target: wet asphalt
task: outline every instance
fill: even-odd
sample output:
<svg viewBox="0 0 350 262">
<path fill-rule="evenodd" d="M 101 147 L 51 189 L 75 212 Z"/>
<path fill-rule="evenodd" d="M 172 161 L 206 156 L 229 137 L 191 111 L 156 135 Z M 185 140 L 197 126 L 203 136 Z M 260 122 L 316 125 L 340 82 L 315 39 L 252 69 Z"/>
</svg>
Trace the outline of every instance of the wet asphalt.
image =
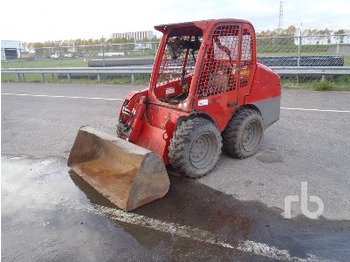
<svg viewBox="0 0 350 262">
<path fill-rule="evenodd" d="M 32 105 L 24 103 L 20 107 L 23 97 L 14 99 L 4 95 L 2 99 L 2 152 L 1 197 L 2 210 L 1 223 L 2 242 L 1 253 L 2 261 L 350 261 L 350 219 L 332 219 L 322 216 L 318 219 L 310 219 L 300 214 L 290 219 L 284 218 L 279 207 L 266 204 L 263 198 L 256 197 L 250 201 L 244 200 L 244 194 L 235 196 L 212 185 L 214 179 L 194 180 L 178 177 L 175 171 L 169 169 L 171 184 L 170 190 L 166 197 L 128 213 L 122 212 L 96 191 L 66 166 L 67 157 L 79 124 L 89 121 L 108 132 L 114 128 L 111 116 L 118 107 L 120 102 L 104 102 L 111 107 L 96 108 L 95 115 L 81 115 L 81 109 L 71 113 L 65 112 L 66 106 L 64 101 L 54 108 L 35 100 Z M 53 87 L 44 85 L 8 84 L 1 92 L 10 92 L 27 93 L 34 90 L 37 94 L 50 91 Z M 258 161 L 268 164 L 283 164 L 284 153 L 275 152 L 269 148 L 256 156 Z M 114 97 L 114 90 L 107 86 L 105 92 L 101 91 L 102 86 L 88 88 L 88 95 Z M 57 87 L 60 92 L 74 92 L 74 86 Z M 227 158 L 223 157 L 222 166 L 216 172 L 225 172 Z M 85 108 L 81 100 L 75 99 L 75 108 Z M 254 180 L 249 183 L 245 182 L 241 186 L 254 185 Z M 349 207 L 342 205 L 345 216 Z M 106 126 L 101 123 L 100 119 L 107 119 Z M 344 190 L 343 195 L 347 196 L 348 192 Z M 270 141 L 268 135 L 266 143 Z"/>
</svg>

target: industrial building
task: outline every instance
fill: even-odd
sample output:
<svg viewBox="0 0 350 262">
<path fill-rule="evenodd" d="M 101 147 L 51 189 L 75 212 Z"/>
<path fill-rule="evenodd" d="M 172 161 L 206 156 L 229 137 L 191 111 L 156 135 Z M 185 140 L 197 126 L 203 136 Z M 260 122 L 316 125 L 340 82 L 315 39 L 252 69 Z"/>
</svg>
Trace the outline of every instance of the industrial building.
<svg viewBox="0 0 350 262">
<path fill-rule="evenodd" d="M 136 41 L 141 41 L 145 39 L 151 39 L 156 36 L 154 32 L 150 31 L 136 31 L 134 32 L 114 33 L 112 34 L 112 38 L 124 38 L 128 40 L 134 39 L 132 40 Z"/>
<path fill-rule="evenodd" d="M 14 60 L 18 59 L 20 56 L 20 55 L 23 50 L 23 46 L 21 41 L 11 40 L 1 40 L 1 61 Z"/>
</svg>

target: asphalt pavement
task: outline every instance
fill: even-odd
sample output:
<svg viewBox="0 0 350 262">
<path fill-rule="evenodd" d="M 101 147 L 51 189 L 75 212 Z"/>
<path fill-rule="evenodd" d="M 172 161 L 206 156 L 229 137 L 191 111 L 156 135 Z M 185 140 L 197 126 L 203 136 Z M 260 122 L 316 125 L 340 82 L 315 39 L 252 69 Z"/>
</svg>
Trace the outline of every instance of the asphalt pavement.
<svg viewBox="0 0 350 262">
<path fill-rule="evenodd" d="M 196 181 L 170 175 L 171 187 L 167 197 L 126 214 L 111 204 L 66 167 L 66 160 L 78 129 L 83 125 L 88 125 L 111 134 L 115 134 L 118 111 L 125 96 L 129 91 L 143 88 L 138 86 L 2 83 L 1 117 L 2 189 L 2 261 L 63 261 L 67 260 L 84 261 L 272 261 L 276 260 L 311 261 L 347 261 L 350 257 L 350 98 L 350 92 L 317 92 L 306 90 L 283 90 L 282 98 L 281 119 L 266 131 L 261 150 L 253 157 L 241 161 L 222 155 L 215 171 Z"/>
</svg>

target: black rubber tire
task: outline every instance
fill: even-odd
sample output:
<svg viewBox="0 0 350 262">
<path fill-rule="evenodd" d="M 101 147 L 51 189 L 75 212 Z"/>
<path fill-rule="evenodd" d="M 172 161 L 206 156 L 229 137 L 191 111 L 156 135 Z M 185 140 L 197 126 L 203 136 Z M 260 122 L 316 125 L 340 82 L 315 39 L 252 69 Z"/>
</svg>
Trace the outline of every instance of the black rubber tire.
<svg viewBox="0 0 350 262">
<path fill-rule="evenodd" d="M 233 157 L 242 159 L 253 155 L 257 152 L 261 144 L 264 131 L 263 121 L 259 113 L 252 109 L 245 108 L 236 112 L 231 119 L 228 124 L 226 128 L 222 134 L 223 140 L 223 146 L 224 152 L 228 154 Z"/>
<path fill-rule="evenodd" d="M 221 154 L 222 142 L 222 138 L 220 133 L 216 127 L 211 121 L 201 118 L 195 118 L 182 122 L 176 130 L 170 142 L 169 150 L 169 154 L 168 154 L 172 167 L 182 175 L 191 178 L 199 178 L 209 173 L 214 168 L 218 161 Z"/>
</svg>

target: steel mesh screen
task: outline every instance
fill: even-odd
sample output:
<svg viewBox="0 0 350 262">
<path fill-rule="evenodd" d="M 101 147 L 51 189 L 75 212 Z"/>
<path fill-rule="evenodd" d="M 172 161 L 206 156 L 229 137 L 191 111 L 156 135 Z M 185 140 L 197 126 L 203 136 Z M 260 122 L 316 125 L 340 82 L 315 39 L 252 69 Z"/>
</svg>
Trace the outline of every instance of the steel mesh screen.
<svg viewBox="0 0 350 262">
<path fill-rule="evenodd" d="M 240 88 L 242 88 L 248 85 L 248 84 L 251 79 L 251 73 L 253 69 L 253 62 L 254 64 L 252 52 L 253 48 L 253 43 L 251 35 L 249 31 L 247 30 L 243 30 L 242 43 L 241 52 L 241 56 L 240 77 Z"/>
<path fill-rule="evenodd" d="M 238 45 L 238 40 L 239 27 L 236 25 L 223 25 L 216 28 L 213 34 L 211 44 L 207 48 L 203 63 L 202 68 L 197 87 L 197 93 L 200 97 L 204 97 L 234 90 L 236 88 L 232 73 L 233 65 L 237 63 Z"/>
</svg>

